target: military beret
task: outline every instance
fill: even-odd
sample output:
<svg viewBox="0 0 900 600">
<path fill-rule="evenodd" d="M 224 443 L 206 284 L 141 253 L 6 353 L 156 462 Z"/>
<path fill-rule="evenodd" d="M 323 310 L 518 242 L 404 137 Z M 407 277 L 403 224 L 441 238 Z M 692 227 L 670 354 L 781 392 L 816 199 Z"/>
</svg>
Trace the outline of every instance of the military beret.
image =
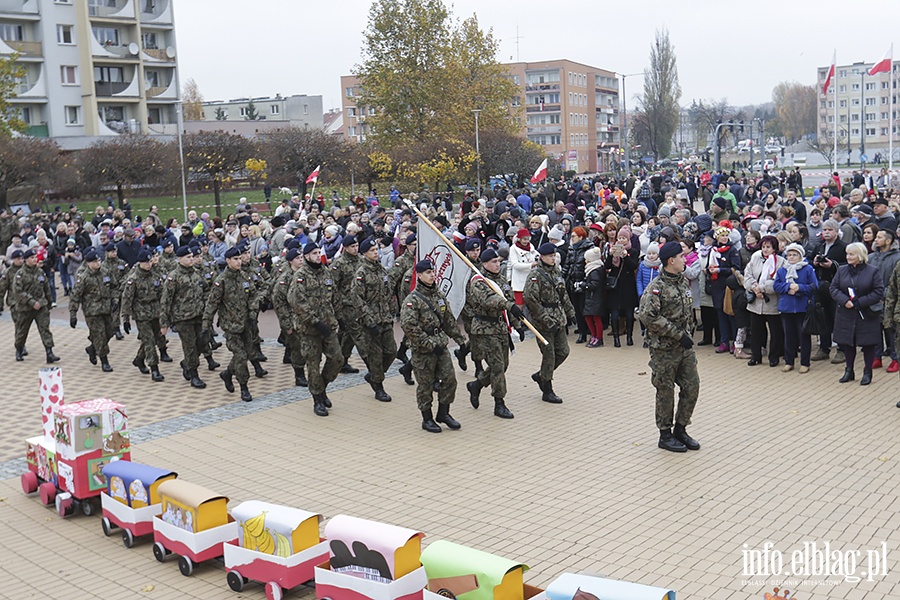
<svg viewBox="0 0 900 600">
<path fill-rule="evenodd" d="M 137 261 L 140 262 L 149 262 L 151 259 L 153 254 L 150 248 L 145 246 L 146 247 L 142 247 L 138 254 Z"/>
<path fill-rule="evenodd" d="M 189 250 L 190 249 L 193 256 L 198 256 L 202 254 L 202 250 L 199 246 L 189 246 Z"/>
<path fill-rule="evenodd" d="M 241 253 L 239 249 L 237 247 L 234 247 L 227 249 L 225 253 L 225 258 L 227 259 L 232 258 L 239 257 Z"/>
<path fill-rule="evenodd" d="M 303 248 L 303 253 L 304 255 L 309 254 L 313 252 L 319 248 L 317 244 L 314 242 L 309 241 Z"/>
<path fill-rule="evenodd" d="M 285 258 L 288 262 L 292 261 L 299 256 L 300 256 L 300 251 L 296 248 L 292 248 L 286 253 Z"/>
<path fill-rule="evenodd" d="M 92 262 L 100 259 L 98 255 L 96 251 L 92 248 L 88 248 L 83 254 L 83 258 L 85 262 Z"/>
<path fill-rule="evenodd" d="M 346 247 L 354 245 L 358 243 L 356 236 L 352 235 L 346 235 L 342 240 L 342 247 Z"/>
<path fill-rule="evenodd" d="M 191 242 L 195 241 L 200 245 L 209 245 L 209 241 L 207 237 L 205 235 L 201 235 Z"/>
<path fill-rule="evenodd" d="M 174 241 L 170 238 L 165 238 L 161 243 L 161 248 L 166 248 L 170 246 L 174 246 Z"/>
<path fill-rule="evenodd" d="M 250 244 L 245 241 L 241 243 L 236 246 L 241 254 L 248 253 L 250 253 Z"/>
<path fill-rule="evenodd" d="M 556 253 L 557 248 L 553 243 L 547 242 L 543 244 L 538 248 L 538 253 L 543 256 L 551 255 Z"/>
<path fill-rule="evenodd" d="M 416 273 L 421 273 L 430 270 L 434 270 L 434 265 L 430 259 L 425 259 L 416 263 L 415 267 Z"/>
<path fill-rule="evenodd" d="M 495 249 L 489 248 L 481 253 L 480 258 L 481 262 L 484 263 L 499 257 L 499 255 Z"/>
<path fill-rule="evenodd" d="M 359 243 L 359 249 L 360 253 L 364 254 L 374 247 L 376 242 L 375 242 L 374 238 L 368 238 Z"/>
<path fill-rule="evenodd" d="M 180 246 L 175 252 L 176 256 L 180 258 L 180 257 L 184 257 L 193 254 L 188 246 Z"/>
<path fill-rule="evenodd" d="M 22 250 L 16 250 L 12 252 L 11 257 L 12 259 L 21 258 L 22 258 L 24 254 Z"/>
<path fill-rule="evenodd" d="M 302 246 L 300 238 L 295 237 L 286 243 L 285 247 L 287 250 L 294 249 L 301 249 Z"/>
<path fill-rule="evenodd" d="M 114 242 L 109 242 L 105 245 L 104 249 L 106 252 L 110 252 L 117 251 L 117 248 Z"/>
<path fill-rule="evenodd" d="M 22 256 L 26 259 L 36 255 L 34 249 L 30 248 L 26 250 L 25 250 Z"/>
<path fill-rule="evenodd" d="M 659 258 L 662 264 L 665 266 L 668 260 L 683 252 L 683 250 L 680 243 L 675 241 L 668 241 L 659 249 Z"/>
<path fill-rule="evenodd" d="M 474 250 L 479 249 L 481 245 L 480 244 L 478 240 L 473 239 L 466 241 L 465 249 L 466 251 L 470 251 Z"/>
<path fill-rule="evenodd" d="M 407 237 L 405 243 L 405 245 L 411 245 L 411 244 L 416 242 L 416 234 L 414 233 L 410 233 Z"/>
</svg>

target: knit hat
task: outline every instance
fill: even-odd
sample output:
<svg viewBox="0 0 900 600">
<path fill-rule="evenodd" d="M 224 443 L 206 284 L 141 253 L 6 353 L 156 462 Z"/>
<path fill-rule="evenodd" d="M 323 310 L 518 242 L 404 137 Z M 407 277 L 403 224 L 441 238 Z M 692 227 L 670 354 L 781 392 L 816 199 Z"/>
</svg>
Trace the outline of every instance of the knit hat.
<svg viewBox="0 0 900 600">
<path fill-rule="evenodd" d="M 593 262 L 597 261 L 601 259 L 601 250 L 597 247 L 591 247 L 585 252 L 584 256 L 585 262 Z"/>
<path fill-rule="evenodd" d="M 499 257 L 499 255 L 496 250 L 492 249 L 493 248 L 489 248 L 481 253 L 480 258 L 480 262 L 484 263 Z"/>
<path fill-rule="evenodd" d="M 336 225 L 331 225 L 325 228 L 325 233 L 330 236 L 333 237 L 339 234 L 340 232 L 340 228 Z"/>
<path fill-rule="evenodd" d="M 714 236 L 717 240 L 721 235 L 730 235 L 731 231 L 730 228 L 725 227 L 720 225 L 720 226 L 716 228 L 714 232 Z"/>
<path fill-rule="evenodd" d="M 670 217 L 671 215 L 671 211 L 669 207 L 664 206 L 659 209 L 657 214 L 660 216 Z"/>
<path fill-rule="evenodd" d="M 238 257 L 241 255 L 240 251 L 237 247 L 234 247 L 227 249 L 224 255 L 226 259 Z"/>
<path fill-rule="evenodd" d="M 791 243 L 786 247 L 784 253 L 786 257 L 788 252 L 796 252 L 800 255 L 801 259 L 805 256 L 805 252 L 803 248 L 800 244 L 796 243 Z"/>
<path fill-rule="evenodd" d="M 531 237 L 531 233 L 529 229 L 525 228 L 519 228 L 515 235 L 515 239 L 520 239 L 526 237 Z"/>
<path fill-rule="evenodd" d="M 659 251 L 659 258 L 663 266 L 666 266 L 668 260 L 683 252 L 680 242 L 671 241 L 664 244 L 662 248 Z"/>
<path fill-rule="evenodd" d="M 290 262 L 299 256 L 300 256 L 300 251 L 296 248 L 292 248 L 286 253 L 285 258 L 286 261 Z"/>
<path fill-rule="evenodd" d="M 318 249 L 318 245 L 314 242 L 308 242 L 303 248 L 303 253 L 304 255 L 309 254 L 313 252 Z"/>
<path fill-rule="evenodd" d="M 721 209 L 724 210 L 726 209 L 727 205 L 726 199 L 720 196 L 721 197 L 718 197 L 714 198 L 713 203 L 714 204 Z"/>
<path fill-rule="evenodd" d="M 343 238 L 342 242 L 342 246 L 345 247 L 351 246 L 359 243 L 357 239 L 354 235 L 348 235 Z"/>
<path fill-rule="evenodd" d="M 152 252 L 149 248 L 145 246 L 146 247 L 142 247 L 138 254 L 137 258 L 137 262 L 149 262 L 152 257 Z"/>
<path fill-rule="evenodd" d="M 549 242 L 542 244 L 538 249 L 538 253 L 543 256 L 551 255 L 556 253 L 557 249 L 555 245 Z"/>
<path fill-rule="evenodd" d="M 434 265 L 431 260 L 425 259 L 416 263 L 415 267 L 416 273 L 422 273 L 426 271 L 434 269 Z"/>
<path fill-rule="evenodd" d="M 548 239 L 555 240 L 562 240 L 565 236 L 565 231 L 560 225 L 555 225 L 550 231 L 548 235 Z"/>
<path fill-rule="evenodd" d="M 99 256 L 98 256 L 96 251 L 92 248 L 88 248 L 83 254 L 83 258 L 85 262 L 89 263 L 94 261 L 99 260 Z"/>
<path fill-rule="evenodd" d="M 465 249 L 466 251 L 470 251 L 475 250 L 480 248 L 480 244 L 478 240 L 474 239 L 471 239 L 466 242 Z"/>
<path fill-rule="evenodd" d="M 73 246 L 76 242 L 77 241 L 73 238 L 68 238 L 66 242 L 67 246 L 69 244 L 73 244 Z"/>
<path fill-rule="evenodd" d="M 181 246 L 175 251 L 175 255 L 180 258 L 183 257 L 188 256 L 192 254 L 192 252 L 189 246 Z"/>
<path fill-rule="evenodd" d="M 604 226 L 600 223 L 592 223 L 589 228 L 591 230 L 595 230 L 600 232 L 604 232 Z"/>
<path fill-rule="evenodd" d="M 658 255 L 660 251 L 660 247 L 658 243 L 656 242 L 652 242 L 648 245 L 647 250 L 647 252 L 645 253 L 649 254 L 654 253 Z"/>
<path fill-rule="evenodd" d="M 359 243 L 359 253 L 364 254 L 375 246 L 375 239 L 370 237 L 366 239 Z"/>
</svg>

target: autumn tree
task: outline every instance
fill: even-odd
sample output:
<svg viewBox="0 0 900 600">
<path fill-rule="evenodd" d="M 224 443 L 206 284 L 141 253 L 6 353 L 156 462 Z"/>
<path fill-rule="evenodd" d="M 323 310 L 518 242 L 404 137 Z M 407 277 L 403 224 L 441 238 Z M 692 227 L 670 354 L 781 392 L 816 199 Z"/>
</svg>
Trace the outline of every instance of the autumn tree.
<svg viewBox="0 0 900 600">
<path fill-rule="evenodd" d="M 195 80 L 191 78 L 185 83 L 182 94 L 183 118 L 190 121 L 198 121 L 203 119 L 203 103 L 204 99 Z"/>
<path fill-rule="evenodd" d="M 0 136 L 0 201 L 0 205 L 6 205 L 6 195 L 10 189 L 23 186 L 34 186 L 41 189 L 56 186 L 70 169 L 68 164 L 61 154 L 58 146 L 53 140 L 23 136 L 21 137 Z"/>
<path fill-rule="evenodd" d="M 677 129 L 680 117 L 679 103 L 681 95 L 675 52 L 666 29 L 657 30 L 650 54 L 650 67 L 644 71 L 644 86 L 643 93 L 638 102 L 639 107 L 635 120 L 633 132 L 636 141 L 643 146 L 657 159 L 670 155 L 673 136 Z"/>
<path fill-rule="evenodd" d="M 189 134 L 183 137 L 186 167 L 190 177 L 208 181 L 213 185 L 217 216 L 222 217 L 221 195 L 222 184 L 230 181 L 234 173 L 243 169 L 248 158 L 254 157 L 257 153 L 254 143 L 242 136 L 220 131 L 216 132 L 201 132 Z"/>
<path fill-rule="evenodd" d="M 139 134 L 123 134 L 97 142 L 85 149 L 78 152 L 76 162 L 81 173 L 84 186 L 88 191 L 98 194 L 107 186 L 115 186 L 120 209 L 124 204 L 126 193 L 131 186 L 137 184 L 164 187 L 162 180 L 165 174 L 169 173 L 174 165 L 170 146 L 162 143 L 150 136 Z"/>
<path fill-rule="evenodd" d="M 780 82 L 773 90 L 772 95 L 776 113 L 783 134 L 789 144 L 799 140 L 805 135 L 816 131 L 816 117 L 817 93 L 814 85 L 804 85 L 794 82 Z"/>
<path fill-rule="evenodd" d="M 481 133 L 479 146 L 483 172 L 490 174 L 500 174 L 510 187 L 521 187 L 533 173 L 535 168 L 545 158 L 545 151 L 541 146 L 527 140 L 520 135 L 512 134 L 502 130 L 488 130 Z"/>
<path fill-rule="evenodd" d="M 260 134 L 262 156 L 266 159 L 268 176 L 273 185 L 280 185 L 290 187 L 296 184 L 303 196 L 306 192 L 306 178 L 317 166 L 321 166 L 323 173 L 346 171 L 349 157 L 349 149 L 345 142 L 339 137 L 326 134 L 323 130 L 312 129 L 288 128 Z"/>
<path fill-rule="evenodd" d="M 27 130 L 27 124 L 22 120 L 20 109 L 9 101 L 16 96 L 16 89 L 21 81 L 26 75 L 26 68 L 17 62 L 19 55 L 15 53 L 8 57 L 0 59 L 0 136 L 10 137 L 14 132 L 23 133 Z"/>
</svg>

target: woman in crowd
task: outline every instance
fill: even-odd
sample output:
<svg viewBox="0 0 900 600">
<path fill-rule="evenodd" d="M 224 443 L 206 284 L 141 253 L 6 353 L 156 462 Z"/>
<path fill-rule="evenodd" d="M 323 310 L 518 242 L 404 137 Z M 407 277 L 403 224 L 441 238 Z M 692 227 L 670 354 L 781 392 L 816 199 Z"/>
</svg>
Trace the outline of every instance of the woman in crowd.
<svg viewBox="0 0 900 600">
<path fill-rule="evenodd" d="M 615 347 L 621 347 L 619 323 L 620 317 L 624 317 L 625 323 L 626 344 L 631 347 L 633 343 L 634 312 L 638 302 L 636 278 L 636 271 L 639 265 L 639 249 L 632 247 L 632 232 L 629 226 L 624 226 L 618 230 L 615 244 L 611 246 L 609 254 L 605 261 L 607 273 L 607 287 L 608 291 L 607 302 L 610 313 L 610 326 L 612 330 Z M 614 277 L 614 281 L 609 280 Z"/>
<path fill-rule="evenodd" d="M 67 244 L 70 238 L 75 246 L 74 251 L 77 247 L 75 238 L 69 236 L 67 223 L 61 222 L 56 226 L 56 233 L 53 240 L 56 247 L 68 251 Z M 64 263 L 64 251 L 58 257 L 57 269 L 59 272 L 62 285 L 64 289 L 64 295 L 69 297 L 70 291 L 74 284 L 74 280 L 69 276 L 68 271 Z"/>
<path fill-rule="evenodd" d="M 747 231 L 744 238 L 744 242 L 739 252 L 741 258 L 742 264 L 748 264 L 752 255 L 760 249 L 760 242 L 762 235 L 756 230 L 750 229 L 752 230 Z"/>
<path fill-rule="evenodd" d="M 711 282 L 707 271 L 714 240 L 712 231 L 706 231 L 701 237 L 701 242 L 697 250 L 700 273 L 698 279 L 700 293 L 699 298 L 701 322 L 703 333 L 703 337 L 698 346 L 712 345 L 720 336 L 717 314 L 715 310 L 711 293 L 712 289 Z"/>
<path fill-rule="evenodd" d="M 538 254 L 531 242 L 530 230 L 522 228 L 517 231 L 514 244 L 510 247 L 508 260 L 509 264 L 509 277 L 516 304 L 521 308 L 525 307 L 523 293 L 528 274 L 538 259 Z"/>
<path fill-rule="evenodd" d="M 799 350 L 800 360 L 799 372 L 803 374 L 809 372 L 811 353 L 811 336 L 803 333 L 802 326 L 815 293 L 818 288 L 818 281 L 813 267 L 805 261 L 806 250 L 799 244 L 793 243 L 785 249 L 785 261 L 776 274 L 774 288 L 778 296 L 778 309 L 781 314 L 782 328 L 784 332 L 784 351 L 785 365 L 781 368 L 784 373 L 794 369 L 794 364 Z"/>
<path fill-rule="evenodd" d="M 873 222 L 865 224 L 862 228 L 862 242 L 865 246 L 868 252 L 872 254 L 877 233 L 881 230 L 878 225 Z"/>
<path fill-rule="evenodd" d="M 837 306 L 832 337 L 844 353 L 846 364 L 844 375 L 839 381 L 844 384 L 855 379 L 854 365 L 857 345 L 862 347 L 864 358 L 864 373 L 860 385 L 869 385 L 872 380 L 872 372 L 875 354 L 881 338 L 881 318 L 883 309 L 884 281 L 877 268 L 868 265 L 868 252 L 862 243 L 856 242 L 847 246 L 846 251 L 847 264 L 840 266 L 830 285 L 830 293 Z"/>
<path fill-rule="evenodd" d="M 720 353 L 733 352 L 733 345 L 736 334 L 736 328 L 733 316 L 726 313 L 724 307 L 725 292 L 727 279 L 733 271 L 741 269 L 740 255 L 730 242 L 731 229 L 720 225 L 715 231 L 715 244 L 710 252 L 706 272 L 711 284 L 711 295 L 718 319 L 720 333 L 719 344 L 715 352 Z"/>
<path fill-rule="evenodd" d="M 747 308 L 750 314 L 750 328 L 751 356 L 747 365 L 752 366 L 760 364 L 762 357 L 762 347 L 768 330 L 768 360 L 770 368 L 778 365 L 783 352 L 784 335 L 778 307 L 778 295 L 774 287 L 776 272 L 783 266 L 784 260 L 777 252 L 777 240 L 772 236 L 765 236 L 760 243 L 760 250 L 753 254 L 744 272 L 744 284 L 749 302 Z"/>
<path fill-rule="evenodd" d="M 601 251 L 598 247 L 592 247 L 585 252 L 585 280 L 583 284 L 585 293 L 584 310 L 584 316 L 590 332 L 590 340 L 585 347 L 594 348 L 604 346 L 603 334 L 604 332 L 603 317 L 606 313 L 605 298 L 606 270 Z"/>
</svg>

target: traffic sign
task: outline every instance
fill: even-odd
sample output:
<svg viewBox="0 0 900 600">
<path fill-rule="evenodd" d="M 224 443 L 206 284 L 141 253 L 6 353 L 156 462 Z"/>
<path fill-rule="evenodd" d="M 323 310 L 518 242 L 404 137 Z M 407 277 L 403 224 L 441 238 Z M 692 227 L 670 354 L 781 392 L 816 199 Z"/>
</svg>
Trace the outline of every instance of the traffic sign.
<svg viewBox="0 0 900 600">
<path fill-rule="evenodd" d="M 860 160 L 863 164 L 864 163 L 868 162 L 868 158 L 867 154 L 863 153 L 860 156 Z"/>
</svg>

